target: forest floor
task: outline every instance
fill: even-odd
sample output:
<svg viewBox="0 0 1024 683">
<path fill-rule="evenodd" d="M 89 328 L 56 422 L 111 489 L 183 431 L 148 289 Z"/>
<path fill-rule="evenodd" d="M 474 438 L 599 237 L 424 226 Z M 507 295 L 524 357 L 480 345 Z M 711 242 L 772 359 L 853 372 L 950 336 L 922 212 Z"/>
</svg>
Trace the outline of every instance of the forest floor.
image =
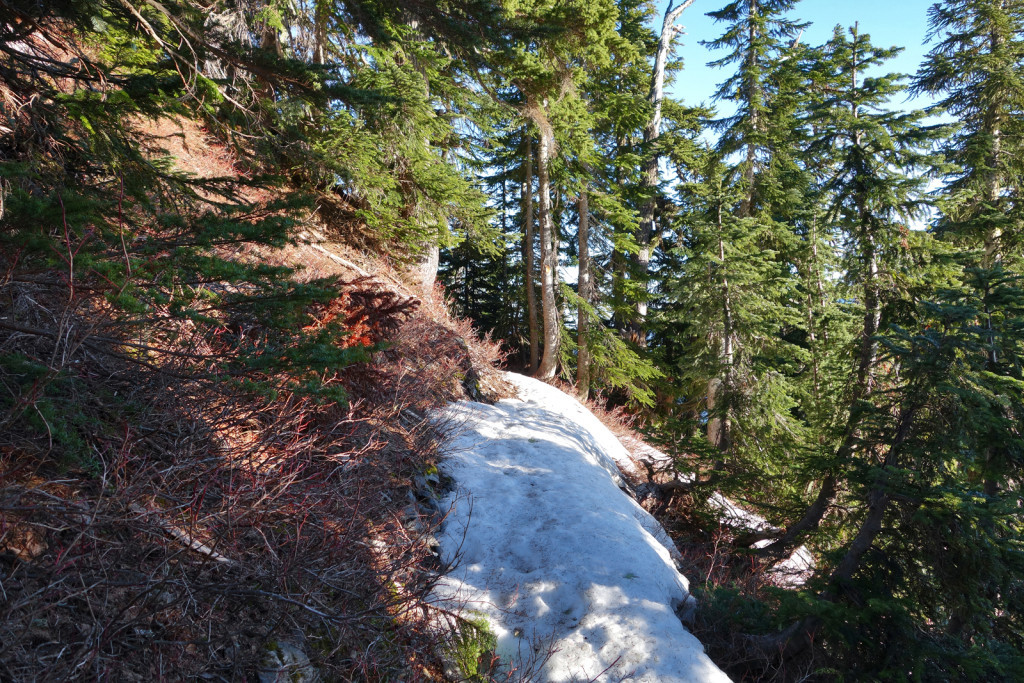
<svg viewBox="0 0 1024 683">
<path fill-rule="evenodd" d="M 310 323 L 340 315 L 351 332 L 343 343 L 365 345 L 367 356 L 330 379 L 347 397 L 341 404 L 313 400 L 287 388 L 269 393 L 254 392 L 231 368 L 236 359 L 224 337 L 262 334 L 249 318 L 186 321 L 155 308 L 151 322 L 124 333 L 103 301 L 81 284 L 70 292 L 65 272 L 27 270 L 13 254 L 0 254 L 0 602 L 0 680 L 258 680 L 286 661 L 299 670 L 307 664 L 327 679 L 345 681 L 438 681 L 448 633 L 438 633 L 425 599 L 437 575 L 435 554 L 421 533 L 415 505 L 424 473 L 435 471 L 446 430 L 429 415 L 458 399 L 505 395 L 495 367 L 501 351 L 447 311 L 441 291 L 422 291 L 392 264 L 352 246 L 351 224 L 323 218 L 332 199 L 326 198 L 284 249 L 218 246 L 221 258 L 292 267 L 297 282 L 326 278 L 336 283 L 337 297 L 327 306 L 308 310 Z M 154 153 L 173 157 L 178 167 L 200 178 L 239 175 L 233 155 L 194 122 L 177 120 L 153 126 Z M 273 198 L 254 195 L 241 198 L 255 204 Z"/>
</svg>

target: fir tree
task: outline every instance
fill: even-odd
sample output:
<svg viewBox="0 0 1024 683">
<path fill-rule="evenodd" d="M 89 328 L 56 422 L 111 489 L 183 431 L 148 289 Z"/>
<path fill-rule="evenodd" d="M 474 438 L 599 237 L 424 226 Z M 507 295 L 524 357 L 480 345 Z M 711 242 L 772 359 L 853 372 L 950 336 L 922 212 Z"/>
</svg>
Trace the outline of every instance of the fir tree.
<svg viewBox="0 0 1024 683">
<path fill-rule="evenodd" d="M 892 308 L 892 298 L 900 294 L 901 270 L 907 267 L 909 254 L 907 223 L 916 216 L 923 194 L 923 180 L 920 174 L 926 160 L 921 150 L 928 140 L 920 123 L 923 113 L 897 114 L 886 110 L 887 101 L 901 89 L 898 76 L 868 77 L 864 73 L 894 55 L 896 51 L 874 48 L 855 26 L 849 32 L 849 40 L 839 28 L 815 61 L 816 79 L 826 94 L 812 109 L 809 123 L 816 133 L 807 156 L 824 161 L 821 190 L 829 208 L 824 218 L 837 227 L 847 244 L 844 268 L 850 294 L 859 304 L 862 322 L 856 332 L 853 373 L 848 382 L 846 425 L 836 427 L 838 434 L 834 467 L 828 467 L 816 500 L 768 552 L 789 551 L 799 532 L 816 527 L 837 493 L 837 472 L 858 449 L 859 413 L 877 387 L 878 333 L 884 329 L 883 310 Z"/>
</svg>

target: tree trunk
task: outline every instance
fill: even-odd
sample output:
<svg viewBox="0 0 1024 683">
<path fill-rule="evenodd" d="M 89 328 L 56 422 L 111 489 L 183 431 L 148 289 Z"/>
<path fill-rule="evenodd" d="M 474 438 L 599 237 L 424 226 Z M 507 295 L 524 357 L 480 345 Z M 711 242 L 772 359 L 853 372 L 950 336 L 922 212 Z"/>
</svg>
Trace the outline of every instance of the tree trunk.
<svg viewBox="0 0 1024 683">
<path fill-rule="evenodd" d="M 582 303 L 578 309 L 578 323 L 577 391 L 581 401 L 586 401 L 589 395 L 590 387 L 590 356 L 588 342 L 588 313 L 585 306 L 591 303 L 593 291 L 589 250 L 589 204 L 587 191 L 584 189 L 580 194 L 578 202 L 579 223 L 578 230 L 578 258 L 579 262 L 578 285 L 578 293 Z"/>
<path fill-rule="evenodd" d="M 756 147 L 751 141 L 746 146 L 746 155 L 744 173 L 744 181 L 746 186 L 739 210 L 739 217 L 744 218 L 751 216 L 754 208 L 755 190 L 755 183 Z M 747 105 L 750 111 L 750 119 L 751 129 L 755 134 L 760 132 L 762 124 L 760 115 L 761 101 L 761 92 L 760 83 L 752 77 L 747 85 Z M 753 48 L 753 43 L 756 36 L 754 18 L 758 11 L 759 5 L 758 0 L 748 0 L 748 39 L 750 47 L 747 54 L 748 69 L 751 74 L 756 70 L 758 61 L 756 52 Z"/>
<path fill-rule="evenodd" d="M 722 207 L 719 203 L 717 215 L 719 266 L 722 270 L 721 279 L 722 309 L 722 335 L 719 341 L 719 362 L 724 371 L 724 379 L 716 376 L 708 384 L 708 405 L 709 417 L 707 429 L 707 439 L 724 455 L 731 449 L 731 426 L 728 414 L 728 392 L 733 391 L 734 338 L 730 284 L 726 270 L 726 257 L 724 244 Z M 722 467 L 725 463 L 720 461 L 718 467 Z M 721 402 L 727 402 L 724 407 Z"/>
<path fill-rule="evenodd" d="M 549 173 L 549 164 L 553 146 L 553 134 L 548 130 L 541 129 L 538 154 L 538 193 L 541 251 L 541 283 L 543 332 L 544 342 L 543 355 L 536 376 L 543 380 L 552 380 L 557 372 L 561 329 L 555 297 L 555 289 L 557 274 L 557 248 L 554 242 L 554 234 L 552 219 Z"/>
<path fill-rule="evenodd" d="M 883 485 L 871 489 L 867 496 L 868 507 L 867 512 L 855 536 L 829 578 L 828 587 L 821 594 L 821 600 L 835 602 L 846 589 L 862 559 L 882 530 L 885 516 L 891 498 Z M 747 644 L 763 655 L 780 656 L 784 659 L 790 658 L 806 650 L 812 643 L 823 623 L 819 617 L 812 616 L 795 623 L 777 634 L 747 638 Z M 909 405 L 902 410 L 892 443 L 883 463 L 884 470 L 898 469 L 901 448 L 911 435 L 914 420 L 919 409 L 919 405 Z"/>
<path fill-rule="evenodd" d="M 820 367 L 822 350 L 828 341 L 828 329 L 823 325 L 826 300 L 824 289 L 821 264 L 818 247 L 817 227 L 818 215 L 812 217 L 811 228 L 811 262 L 809 270 L 814 271 L 808 275 L 814 278 L 813 287 L 808 287 L 808 328 L 812 360 L 814 397 L 816 409 L 820 412 L 821 408 L 820 377 Z M 819 345 L 819 331 L 821 344 Z"/>
<path fill-rule="evenodd" d="M 647 197 L 641 206 L 638 241 L 639 249 L 636 259 L 637 265 L 636 272 L 646 285 L 652 251 L 655 247 L 657 191 L 659 183 L 659 154 L 650 149 L 660 136 L 664 93 L 665 70 L 671 51 L 672 41 L 679 30 L 674 21 L 696 0 L 685 0 L 680 6 L 673 8 L 671 1 L 665 12 L 647 101 L 652 105 L 652 115 L 644 130 L 644 142 L 649 151 L 643 168 L 642 187 Z M 645 321 L 648 310 L 646 297 L 636 301 L 636 319 L 630 324 L 630 334 L 641 347 L 646 345 Z"/>
<path fill-rule="evenodd" d="M 425 296 L 430 297 L 436 280 L 439 263 L 439 245 L 435 242 L 426 242 L 421 245 L 422 251 L 415 268 L 416 278 L 420 285 Z"/>
<path fill-rule="evenodd" d="M 986 119 L 986 127 L 992 142 L 988 163 L 987 199 L 990 211 L 1000 202 L 1002 170 L 1003 166 L 1002 139 L 1002 113 L 998 105 L 993 105 Z M 1001 227 L 996 223 L 987 230 L 984 238 L 982 267 L 988 269 L 999 265 L 1002 261 L 1001 243 L 1002 233 Z M 989 334 L 989 343 L 988 362 L 993 368 L 998 362 L 998 354 L 992 320 L 987 302 L 985 306 L 986 324 Z M 995 53 L 1001 50 L 1005 42 L 1005 36 L 996 29 L 991 29 L 989 36 L 990 52 Z M 985 478 L 983 487 L 986 494 L 994 498 L 999 493 L 999 482 L 989 473 Z M 991 465 L 996 459 L 995 451 L 990 447 L 985 450 L 985 459 L 987 468 L 991 473 Z M 999 3 L 999 10 L 1004 9 L 1004 3 Z"/>
<path fill-rule="evenodd" d="M 524 238 L 523 247 L 525 275 L 524 280 L 526 290 L 529 339 L 529 371 L 532 375 L 538 370 L 540 346 L 536 296 L 534 278 L 536 268 L 534 247 L 535 239 L 533 208 L 533 154 L 532 139 L 527 128 L 523 133 L 526 141 L 524 172 L 521 194 L 521 201 Z"/>
<path fill-rule="evenodd" d="M 414 276 L 422 289 L 423 294 L 427 299 L 431 298 L 436 281 L 439 264 L 439 246 L 438 242 L 441 232 L 441 225 L 436 221 L 431 221 L 429 226 L 432 237 L 419 243 L 419 252 L 417 260 L 410 270 L 410 274 Z M 431 85 L 425 67 L 413 55 L 412 62 L 414 67 L 421 76 L 424 97 L 429 101 L 431 92 Z M 420 21 L 410 13 L 405 12 L 405 21 L 415 34 L 420 37 L 419 30 Z M 431 147 L 431 139 L 427 137 L 423 140 L 425 149 Z M 443 157 L 447 162 L 447 153 L 443 153 Z"/>
<path fill-rule="evenodd" d="M 328 10 L 326 2 L 322 1 L 314 2 L 314 47 L 313 52 L 314 62 L 318 64 L 325 64 L 327 61 L 327 45 L 328 41 L 327 36 Z"/>
<path fill-rule="evenodd" d="M 991 139 L 991 150 L 988 162 L 987 199 L 991 207 L 999 202 L 1001 191 L 1001 177 L 1003 165 L 1002 138 L 1003 138 L 1000 108 L 996 105 L 991 108 L 985 122 L 986 131 Z M 984 243 L 984 254 L 983 267 L 989 268 L 1001 261 L 1000 244 L 1002 233 L 1000 226 L 995 225 L 986 232 Z M 995 53 L 1001 51 L 1005 42 L 1005 36 L 996 29 L 992 29 L 989 36 L 990 52 Z M 1003 9 L 1003 3 L 1000 3 L 999 9 Z"/>
<path fill-rule="evenodd" d="M 831 587 L 822 594 L 825 599 L 833 599 L 835 589 L 842 590 L 842 585 L 850 581 L 864 554 L 870 547 L 882 529 L 882 524 L 887 507 L 891 499 L 884 484 L 880 484 L 870 490 L 867 495 L 868 511 L 858 531 L 843 557 L 832 574 L 830 579 Z M 882 466 L 884 470 L 890 471 L 898 468 L 902 446 L 910 436 L 918 409 L 917 405 L 908 405 L 901 411 L 894 437 Z"/>
</svg>

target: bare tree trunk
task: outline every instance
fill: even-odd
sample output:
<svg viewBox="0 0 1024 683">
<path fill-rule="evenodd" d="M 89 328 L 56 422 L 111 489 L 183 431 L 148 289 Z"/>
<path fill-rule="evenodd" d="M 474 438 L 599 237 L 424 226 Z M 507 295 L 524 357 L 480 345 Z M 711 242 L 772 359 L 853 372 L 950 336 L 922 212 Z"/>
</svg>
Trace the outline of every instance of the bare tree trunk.
<svg viewBox="0 0 1024 683">
<path fill-rule="evenodd" d="M 578 285 L 578 293 L 582 302 L 578 309 L 578 330 L 577 343 L 578 347 L 577 366 L 577 391 L 581 401 L 587 401 L 590 389 L 590 355 L 588 343 L 588 313 L 585 306 L 591 303 L 593 294 L 589 248 L 589 204 L 587 192 L 585 188 L 580 194 L 578 202 L 579 223 L 578 230 L 578 258 L 579 262 Z"/>
<path fill-rule="evenodd" d="M 553 145 L 553 133 L 542 126 L 539 143 L 538 160 L 538 189 L 541 253 L 541 277 L 542 311 L 544 346 L 541 362 L 536 375 L 540 380 L 552 380 L 557 372 L 561 329 L 555 295 L 555 289 L 557 274 L 557 248 L 554 242 L 549 174 L 549 166 Z"/>
<path fill-rule="evenodd" d="M 536 265 L 534 248 L 535 238 L 533 207 L 533 154 L 532 139 L 527 128 L 523 130 L 526 143 L 523 181 L 521 191 L 521 201 L 524 238 L 523 247 L 525 275 L 524 280 L 526 291 L 530 354 L 529 369 L 531 374 L 536 373 L 539 366 L 539 355 L 540 345 L 538 325 L 537 305 L 534 278 Z"/>
<path fill-rule="evenodd" d="M 644 142 L 647 147 L 652 146 L 660 136 L 664 93 L 665 72 L 674 37 L 681 29 L 674 24 L 677 19 L 696 0 L 685 0 L 680 6 L 673 8 L 673 2 L 669 3 L 664 17 L 647 101 L 652 105 L 652 115 L 644 130 Z M 652 252 L 655 247 L 657 190 L 659 183 L 659 155 L 651 149 L 644 163 L 642 188 L 648 195 L 641 208 L 638 239 L 639 249 L 637 256 L 637 274 L 646 281 Z M 630 324 L 630 334 L 640 346 L 646 346 L 646 331 L 644 322 L 648 311 L 646 298 L 641 298 L 636 304 L 636 320 Z"/>
<path fill-rule="evenodd" d="M 415 269 L 417 276 L 417 280 L 422 288 L 424 296 L 430 297 L 436 280 L 439 263 L 439 245 L 435 242 L 425 242 L 421 245 L 422 251 Z"/>
</svg>

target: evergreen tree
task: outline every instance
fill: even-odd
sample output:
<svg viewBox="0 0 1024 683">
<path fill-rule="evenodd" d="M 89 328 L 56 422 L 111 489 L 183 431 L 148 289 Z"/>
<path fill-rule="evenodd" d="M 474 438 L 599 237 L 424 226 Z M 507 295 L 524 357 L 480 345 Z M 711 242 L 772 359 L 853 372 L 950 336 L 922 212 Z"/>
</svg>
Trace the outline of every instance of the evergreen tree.
<svg viewBox="0 0 1024 683">
<path fill-rule="evenodd" d="M 846 242 L 844 265 L 847 297 L 859 303 L 861 322 L 855 334 L 857 345 L 851 352 L 855 359 L 847 383 L 845 419 L 834 425 L 820 424 L 818 428 L 834 430 L 836 435 L 825 440 L 827 450 L 835 448 L 833 466 L 818 464 L 826 473 L 820 485 L 818 497 L 768 552 L 790 551 L 799 533 L 818 525 L 837 492 L 837 469 L 848 466 L 848 461 L 857 452 L 860 412 L 877 387 L 878 333 L 884 329 L 883 310 L 892 310 L 906 277 L 899 272 L 909 267 L 908 222 L 916 216 L 923 192 L 924 146 L 929 140 L 919 122 L 924 113 L 897 114 L 886 109 L 888 101 L 902 89 L 897 74 L 871 78 L 864 74 L 898 52 L 874 48 L 855 27 L 849 31 L 849 40 L 839 28 L 814 60 L 815 78 L 826 94 L 812 109 L 808 123 L 816 134 L 806 154 L 821 162 L 821 191 L 828 208 L 825 218 L 840 230 L 839 237 Z M 836 347 L 835 353 L 845 353 L 843 347 Z"/>
<path fill-rule="evenodd" d="M 716 152 L 722 163 L 722 180 L 732 186 L 715 193 L 724 205 L 715 205 L 713 224 L 719 227 L 720 249 L 713 249 L 720 261 L 729 258 L 730 251 L 740 254 L 751 281 L 760 279 L 763 283 L 744 315 L 737 317 L 737 297 L 726 297 L 728 269 L 713 271 L 714 286 L 725 298 L 709 312 L 718 321 L 708 327 L 711 347 L 717 349 L 717 360 L 704 368 L 712 373 L 706 376 L 707 439 L 722 453 L 716 466 L 720 469 L 735 451 L 738 409 L 765 416 L 776 415 L 785 423 L 792 392 L 781 385 L 789 382 L 787 368 L 798 352 L 787 338 L 787 329 L 802 325 L 789 304 L 795 293 L 794 263 L 798 248 L 792 224 L 794 207 L 802 201 L 784 185 L 801 175 L 795 164 L 794 112 L 793 41 L 803 26 L 783 16 L 795 5 L 795 0 L 772 1 L 746 0 L 731 3 L 708 16 L 729 24 L 720 39 L 704 43 L 713 49 L 728 48 L 730 52 L 710 66 L 736 65 L 736 73 L 721 84 L 715 98 L 736 104 L 736 114 L 712 123 L 721 133 Z M 751 361 L 769 361 L 756 373 Z M 753 438 L 758 430 L 745 431 L 746 438 Z"/>
<path fill-rule="evenodd" d="M 559 365 L 563 326 L 557 299 L 559 242 L 556 237 L 558 227 L 553 212 L 554 189 L 551 180 L 558 148 L 561 144 L 572 144 L 572 132 L 581 129 L 583 138 L 588 130 L 586 108 L 581 105 L 580 93 L 585 92 L 588 70 L 608 62 L 610 48 L 617 40 L 615 29 L 616 7 L 610 0 L 597 3 L 552 3 L 546 0 L 511 2 L 507 8 L 509 12 L 549 26 L 552 33 L 532 44 L 516 44 L 498 60 L 504 77 L 515 89 L 515 106 L 538 129 L 537 164 L 538 189 L 537 214 L 540 242 L 541 315 L 543 323 L 543 353 L 536 376 L 549 379 L 555 376 Z"/>
<path fill-rule="evenodd" d="M 790 95 L 777 87 L 782 83 L 777 74 L 788 60 L 785 53 L 792 49 L 806 25 L 786 18 L 784 14 L 796 6 L 797 0 L 735 0 L 720 10 L 708 14 L 718 22 L 727 22 L 728 26 L 720 38 L 702 43 L 712 49 L 730 49 L 729 54 L 711 63 L 716 68 L 736 64 L 736 72 L 720 85 L 715 95 L 716 99 L 735 103 L 736 113 L 713 123 L 721 134 L 717 148 L 726 157 L 739 152 L 741 160 L 734 170 L 744 193 L 738 216 L 744 218 L 756 214 L 759 208 L 759 185 L 770 179 L 769 171 L 776 155 L 787 153 L 788 130 L 779 115 L 785 111 L 780 105 Z"/>
<path fill-rule="evenodd" d="M 792 315 L 780 305 L 777 263 L 770 252 L 762 258 L 761 232 L 750 229 L 750 220 L 736 216 L 743 199 L 742 189 L 729 182 L 730 170 L 715 150 L 708 150 L 680 190 L 683 212 L 679 219 L 684 227 L 680 249 L 686 270 L 670 284 L 675 304 L 685 317 L 688 340 L 679 353 L 680 365 L 675 371 L 684 385 L 683 396 L 707 396 L 702 412 L 708 434 L 688 443 L 695 452 L 708 454 L 710 469 L 727 470 L 737 477 L 729 486 L 743 490 L 746 497 L 756 496 L 754 488 L 774 481 L 800 443 L 801 425 L 792 418 L 793 402 L 788 381 L 777 359 L 793 354 L 790 344 L 779 333 L 779 322 Z M 703 447 L 702 443 L 710 442 L 711 451 Z M 729 462 L 722 462 L 723 454 L 728 454 Z"/>
<path fill-rule="evenodd" d="M 915 91 L 942 97 L 936 108 L 956 118 L 957 130 L 939 146 L 948 159 L 958 166 L 944 192 L 939 230 L 967 248 L 983 250 L 978 262 L 987 268 L 1006 255 L 1020 258 L 1021 208 L 1020 196 L 1024 171 L 1024 128 L 1020 113 L 1024 104 L 1024 83 L 1021 79 L 1024 62 L 1024 5 L 1013 0 L 958 0 L 935 4 L 930 13 L 931 32 L 938 41 L 927 57 L 915 82 Z"/>
</svg>

